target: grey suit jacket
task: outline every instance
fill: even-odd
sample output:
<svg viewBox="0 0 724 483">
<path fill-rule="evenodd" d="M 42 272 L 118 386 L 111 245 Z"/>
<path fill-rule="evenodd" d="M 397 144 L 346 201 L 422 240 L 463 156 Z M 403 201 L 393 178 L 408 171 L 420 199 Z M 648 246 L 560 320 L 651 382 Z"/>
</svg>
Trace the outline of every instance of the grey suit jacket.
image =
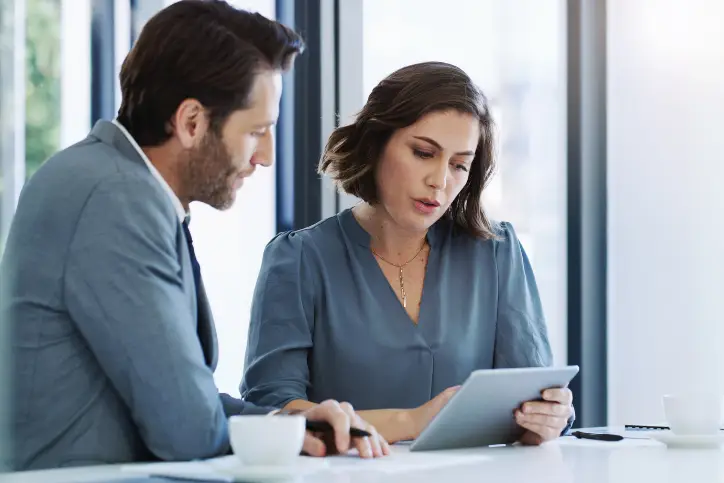
<svg viewBox="0 0 724 483">
<path fill-rule="evenodd" d="M 48 160 L 24 187 L 8 238 L 0 270 L 0 318 L 10 326 L 13 355 L 12 381 L 14 468 L 25 469 L 152 460 L 182 460 L 215 456 L 228 451 L 227 417 L 234 414 L 270 412 L 219 393 L 212 378 L 217 359 L 217 343 L 214 325 L 205 295 L 201 295 L 198 320 L 192 269 L 183 231 L 171 201 L 126 137 L 110 122 L 100 121 L 85 140 L 56 154 Z"/>
</svg>

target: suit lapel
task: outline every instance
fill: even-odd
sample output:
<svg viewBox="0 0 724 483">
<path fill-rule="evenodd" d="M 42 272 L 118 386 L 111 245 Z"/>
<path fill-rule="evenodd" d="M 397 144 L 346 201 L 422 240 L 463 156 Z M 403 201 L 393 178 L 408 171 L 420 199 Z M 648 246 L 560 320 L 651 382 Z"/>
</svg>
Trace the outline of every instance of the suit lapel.
<svg viewBox="0 0 724 483">
<path fill-rule="evenodd" d="M 183 231 L 181 223 L 179 222 L 177 236 L 177 248 L 180 254 L 180 261 L 182 268 L 184 290 L 189 300 L 189 309 L 194 316 L 195 327 L 200 343 L 206 365 L 214 372 L 218 361 L 218 349 L 216 332 L 209 302 L 204 287 L 202 278 L 199 293 L 199 299 L 197 300 L 194 282 L 193 270 L 191 264 L 190 254 L 188 249 L 185 235 Z"/>
<path fill-rule="evenodd" d="M 218 344 L 214 321 L 209 302 L 204 288 L 203 279 L 201 279 L 201 286 L 199 291 L 197 331 L 204 354 L 206 364 L 213 372 L 216 368 L 218 359 Z"/>
</svg>

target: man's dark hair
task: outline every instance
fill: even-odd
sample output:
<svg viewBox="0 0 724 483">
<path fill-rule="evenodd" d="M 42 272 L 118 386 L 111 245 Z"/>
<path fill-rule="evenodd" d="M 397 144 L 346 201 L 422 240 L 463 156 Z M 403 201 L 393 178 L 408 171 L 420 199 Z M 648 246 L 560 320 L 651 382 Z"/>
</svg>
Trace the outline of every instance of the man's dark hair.
<svg viewBox="0 0 724 483">
<path fill-rule="evenodd" d="M 358 114 L 354 123 L 338 128 L 331 134 L 320 161 L 319 172 L 329 174 L 341 190 L 372 204 L 379 202 L 376 178 L 376 168 L 386 146 L 395 131 L 410 126 L 429 113 L 451 110 L 473 115 L 479 122 L 480 134 L 467 182 L 446 213 L 459 229 L 473 236 L 485 239 L 496 238 L 494 229 L 481 204 L 482 192 L 494 173 L 493 122 L 486 97 L 465 72 L 456 66 L 441 62 L 425 62 L 404 67 L 392 73 L 373 89 L 365 105 Z"/>
<path fill-rule="evenodd" d="M 266 70 L 286 71 L 290 68 L 296 55 L 303 51 L 304 43 L 301 37 L 291 29 L 259 14 L 238 9 L 221 0 L 181 0 L 161 10 L 147 22 L 135 44 L 122 65 L 120 76 L 122 103 L 118 113 L 118 119 L 141 146 L 158 146 L 171 137 L 170 121 L 178 107 L 185 99 L 196 99 L 204 106 L 209 116 L 211 129 L 217 132 L 231 113 L 248 107 L 249 96 L 257 75 Z"/>
</svg>

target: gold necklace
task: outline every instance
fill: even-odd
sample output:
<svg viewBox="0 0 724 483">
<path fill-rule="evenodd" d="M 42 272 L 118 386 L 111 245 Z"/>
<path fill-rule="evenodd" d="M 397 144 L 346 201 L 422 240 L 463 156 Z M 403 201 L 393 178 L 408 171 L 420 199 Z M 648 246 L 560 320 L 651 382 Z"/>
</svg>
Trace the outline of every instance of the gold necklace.
<svg viewBox="0 0 724 483">
<path fill-rule="evenodd" d="M 404 281 L 403 268 L 411 262 L 417 258 L 426 245 L 425 241 L 423 241 L 423 244 L 413 257 L 409 260 L 403 264 L 399 265 L 394 263 L 387 260 L 378 253 L 370 246 L 371 251 L 378 257 L 383 261 L 398 268 L 399 272 L 399 280 L 403 307 L 406 308 L 407 296 L 406 291 L 404 285 Z"/>
</svg>

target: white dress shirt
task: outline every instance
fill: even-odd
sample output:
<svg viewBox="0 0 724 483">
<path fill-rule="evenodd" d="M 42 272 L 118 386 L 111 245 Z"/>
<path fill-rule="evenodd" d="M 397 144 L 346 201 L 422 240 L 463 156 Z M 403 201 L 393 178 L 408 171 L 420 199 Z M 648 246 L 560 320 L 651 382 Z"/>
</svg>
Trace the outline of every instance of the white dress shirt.
<svg viewBox="0 0 724 483">
<path fill-rule="evenodd" d="M 120 122 L 116 118 L 112 122 L 124 135 L 135 149 L 150 171 L 153 176 L 160 184 L 166 192 L 171 200 L 175 208 L 180 222 L 182 223 L 187 219 L 188 215 L 177 195 L 175 193 L 160 173 L 151 162 L 135 140 Z"/>
</svg>

